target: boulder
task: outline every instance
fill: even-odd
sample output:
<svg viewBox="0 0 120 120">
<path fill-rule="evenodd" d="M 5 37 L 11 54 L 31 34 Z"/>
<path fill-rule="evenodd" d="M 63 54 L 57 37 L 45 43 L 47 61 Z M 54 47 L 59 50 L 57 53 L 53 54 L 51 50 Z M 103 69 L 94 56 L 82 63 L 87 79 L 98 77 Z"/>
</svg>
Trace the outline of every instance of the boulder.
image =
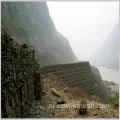
<svg viewBox="0 0 120 120">
<path fill-rule="evenodd" d="M 61 99 L 58 99 L 57 102 L 57 104 L 65 104 L 65 100 Z"/>
<path fill-rule="evenodd" d="M 87 105 L 86 100 L 82 100 L 80 105 L 79 114 L 86 114 L 87 112 Z"/>
</svg>

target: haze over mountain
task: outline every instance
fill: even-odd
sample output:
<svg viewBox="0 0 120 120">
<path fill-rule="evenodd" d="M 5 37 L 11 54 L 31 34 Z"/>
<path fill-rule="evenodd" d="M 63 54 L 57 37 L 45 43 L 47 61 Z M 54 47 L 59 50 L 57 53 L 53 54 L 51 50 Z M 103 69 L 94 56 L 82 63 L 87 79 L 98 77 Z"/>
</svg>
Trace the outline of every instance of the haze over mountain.
<svg viewBox="0 0 120 120">
<path fill-rule="evenodd" d="M 78 60 L 72 50 L 68 40 L 62 35 L 57 31 L 51 18 L 49 14 L 48 8 L 46 4 L 46 2 L 2 2 L 1 5 L 1 14 L 2 12 L 1 19 L 1 25 L 10 35 L 15 40 L 19 43 L 23 44 L 24 43 L 31 45 L 33 45 L 36 51 L 41 66 L 49 65 L 53 64 L 66 63 L 71 62 L 75 62 Z"/>
<path fill-rule="evenodd" d="M 90 63 L 93 65 L 102 67 L 106 67 L 110 69 L 114 69 L 118 70 L 119 68 L 119 42 L 120 44 L 119 35 L 120 31 L 119 26 L 119 22 L 117 22 L 110 34 L 107 40 L 103 46 L 91 57 Z"/>
<path fill-rule="evenodd" d="M 50 13 L 51 16 L 58 31 L 68 38 L 69 41 L 74 52 L 80 60 L 87 61 L 89 60 L 90 56 L 94 55 L 94 53 L 100 49 L 105 43 L 114 26 L 117 22 L 119 19 L 119 2 L 117 1 L 110 1 L 112 2 L 106 1 L 86 1 L 72 1 L 68 2 L 62 1 L 47 1 L 48 6 Z"/>
</svg>

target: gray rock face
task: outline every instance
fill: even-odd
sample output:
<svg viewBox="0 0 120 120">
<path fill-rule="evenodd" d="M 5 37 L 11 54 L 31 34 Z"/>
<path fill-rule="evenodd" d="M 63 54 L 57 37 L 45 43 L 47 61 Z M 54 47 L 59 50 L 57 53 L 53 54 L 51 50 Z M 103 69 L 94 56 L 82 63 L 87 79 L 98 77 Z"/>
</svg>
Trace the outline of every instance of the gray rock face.
<svg viewBox="0 0 120 120">
<path fill-rule="evenodd" d="M 104 81 L 105 84 L 111 92 L 112 93 L 119 93 L 119 84 L 117 84 L 111 81 L 112 82 L 106 81 Z"/>
<path fill-rule="evenodd" d="M 56 64 L 62 63 L 73 62 L 77 61 L 77 57 L 74 54 L 67 39 L 63 36 L 57 31 L 51 18 L 49 14 L 48 8 L 45 2 L 2 2 L 1 5 L 1 24 L 4 29 L 6 29 L 11 36 L 13 38 L 19 43 L 25 43 L 30 45 L 34 47 L 40 63 L 41 65 L 42 66 Z"/>
</svg>

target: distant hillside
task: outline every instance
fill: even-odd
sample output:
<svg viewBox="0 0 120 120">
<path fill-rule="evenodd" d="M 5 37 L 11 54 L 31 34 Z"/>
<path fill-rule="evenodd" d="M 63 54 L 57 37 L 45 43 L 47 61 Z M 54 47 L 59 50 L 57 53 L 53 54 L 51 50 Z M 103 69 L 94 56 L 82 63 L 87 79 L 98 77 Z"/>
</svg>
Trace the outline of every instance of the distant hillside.
<svg viewBox="0 0 120 120">
<path fill-rule="evenodd" d="M 31 45 L 33 45 L 36 51 L 36 53 L 40 62 L 41 66 L 56 64 L 62 63 L 75 62 L 78 60 L 71 48 L 68 40 L 57 31 L 51 18 L 49 14 L 48 8 L 45 2 L 2 2 L 1 5 L 1 25 L 10 35 L 15 40 L 19 43 L 21 44 L 25 43 Z"/>
<path fill-rule="evenodd" d="M 102 49 L 101 47 L 91 59 L 90 62 L 93 66 L 94 65 L 102 67 L 106 67 L 110 69 L 114 69 L 118 70 L 119 68 L 119 23 L 116 23 L 116 24 L 113 29 L 106 42 L 102 47 Z"/>
</svg>

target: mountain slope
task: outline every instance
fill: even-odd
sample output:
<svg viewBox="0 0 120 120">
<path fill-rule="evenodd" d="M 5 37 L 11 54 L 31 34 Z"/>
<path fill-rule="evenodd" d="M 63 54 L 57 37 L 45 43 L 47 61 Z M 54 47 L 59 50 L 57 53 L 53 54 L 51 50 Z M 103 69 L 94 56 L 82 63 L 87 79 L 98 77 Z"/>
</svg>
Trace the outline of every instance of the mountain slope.
<svg viewBox="0 0 120 120">
<path fill-rule="evenodd" d="M 31 45 L 33 45 L 36 51 L 36 53 L 40 62 L 41 66 L 42 66 L 61 63 L 74 62 L 78 60 L 76 56 L 74 54 L 67 39 L 63 36 L 57 31 L 51 18 L 49 14 L 48 8 L 45 2 L 2 2 L 1 5 L 1 26 L 6 30 L 7 30 L 11 37 L 15 39 L 18 43 L 22 44 L 25 43 Z"/>
<path fill-rule="evenodd" d="M 119 23 L 116 23 L 116 24 L 113 29 L 113 30 L 109 36 L 106 42 L 102 47 L 102 48 L 97 51 L 95 55 L 94 55 L 90 61 L 90 63 L 97 66 L 106 67 L 110 69 L 117 69 L 118 71 L 119 67 Z"/>
</svg>

